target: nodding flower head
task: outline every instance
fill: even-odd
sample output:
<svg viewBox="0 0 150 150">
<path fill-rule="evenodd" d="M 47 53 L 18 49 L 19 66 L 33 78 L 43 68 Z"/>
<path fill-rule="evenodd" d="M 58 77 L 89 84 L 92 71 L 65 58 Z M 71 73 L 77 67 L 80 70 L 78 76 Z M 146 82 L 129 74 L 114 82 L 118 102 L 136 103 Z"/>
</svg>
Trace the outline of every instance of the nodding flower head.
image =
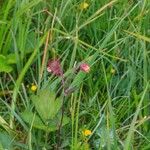
<svg viewBox="0 0 150 150">
<path fill-rule="evenodd" d="M 49 60 L 47 66 L 47 70 L 48 72 L 53 74 L 57 76 L 62 76 L 63 73 L 60 62 L 58 59 L 51 59 L 53 60 Z"/>
<path fill-rule="evenodd" d="M 83 62 L 80 66 L 80 70 L 86 73 L 89 73 L 90 69 L 90 66 L 88 64 L 84 63 Z"/>
</svg>

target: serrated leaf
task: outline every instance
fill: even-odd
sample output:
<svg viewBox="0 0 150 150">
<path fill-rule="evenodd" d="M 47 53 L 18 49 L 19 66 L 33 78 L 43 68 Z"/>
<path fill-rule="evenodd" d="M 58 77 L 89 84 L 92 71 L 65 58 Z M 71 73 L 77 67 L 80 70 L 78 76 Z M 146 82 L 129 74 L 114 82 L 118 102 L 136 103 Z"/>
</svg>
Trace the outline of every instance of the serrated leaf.
<svg viewBox="0 0 150 150">
<path fill-rule="evenodd" d="M 41 130 L 48 131 L 54 131 L 58 129 L 58 126 L 60 122 L 61 118 L 61 117 L 60 115 L 56 116 L 53 120 L 49 120 L 49 121 L 48 125 L 44 124 L 38 115 L 36 115 L 34 116 L 33 112 L 26 110 L 21 114 L 21 115 L 24 121 L 31 125 L 32 121 L 33 123 L 33 127 Z M 62 125 L 63 126 L 69 122 L 69 118 L 65 116 L 64 116 L 63 120 Z M 34 122 L 33 120 L 34 118 Z"/>
<path fill-rule="evenodd" d="M 36 95 L 31 96 L 31 99 L 38 113 L 44 122 L 47 122 L 47 120 L 52 119 L 53 119 L 60 109 L 62 104 L 62 100 L 59 98 L 58 97 L 55 101 L 55 93 L 49 90 L 49 89 L 46 89 L 42 90 Z"/>
</svg>

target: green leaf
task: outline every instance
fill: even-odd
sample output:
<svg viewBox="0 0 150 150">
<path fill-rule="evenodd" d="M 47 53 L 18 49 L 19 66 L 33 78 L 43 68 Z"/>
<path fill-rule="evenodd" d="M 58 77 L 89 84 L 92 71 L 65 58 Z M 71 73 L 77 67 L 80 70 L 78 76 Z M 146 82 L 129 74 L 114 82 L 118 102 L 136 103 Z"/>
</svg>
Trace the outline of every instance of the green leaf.
<svg viewBox="0 0 150 150">
<path fill-rule="evenodd" d="M 40 92 L 36 95 L 31 96 L 31 99 L 38 113 L 44 122 L 47 122 L 47 120 L 52 119 L 54 118 L 60 109 L 62 105 L 62 99 L 59 98 L 55 99 L 56 96 L 55 93 L 48 89 L 43 89 L 45 90 L 38 91 Z"/>
<path fill-rule="evenodd" d="M 23 13 L 28 12 L 31 8 L 35 6 L 43 0 L 32 0 L 31 2 L 25 3 L 24 4 L 23 6 L 22 4 L 22 8 L 21 6 L 17 13 L 17 17 L 20 17 Z"/>
<path fill-rule="evenodd" d="M 2 146 L 3 149 L 6 149 L 11 150 L 13 143 L 14 140 L 5 132 L 0 132 L 0 147 Z M 2 149 L 0 149 L 0 150 L 1 150 Z"/>
<path fill-rule="evenodd" d="M 27 36 L 27 38 L 25 48 L 26 49 L 25 53 L 27 54 L 32 53 L 38 43 L 36 39 L 36 36 L 35 32 L 30 32 Z"/>
<path fill-rule="evenodd" d="M 75 78 L 72 83 L 71 82 L 70 88 L 76 87 L 80 87 L 79 86 L 83 81 L 86 75 L 86 73 L 81 71 L 75 76 Z"/>
<path fill-rule="evenodd" d="M 7 72 L 8 73 L 12 71 L 12 67 L 7 63 L 7 58 L 5 56 L 1 55 L 0 56 L 0 72 Z"/>
<path fill-rule="evenodd" d="M 26 110 L 21 114 L 21 115 L 24 121 L 31 125 L 33 121 L 33 127 L 39 129 L 46 131 L 53 131 L 57 130 L 61 119 L 61 115 L 57 115 L 53 120 L 49 120 L 49 121 L 48 125 L 44 124 L 38 115 L 35 115 L 34 117 L 34 113 L 30 111 Z M 63 118 L 62 126 L 66 125 L 69 121 L 69 118 L 65 116 Z"/>
<path fill-rule="evenodd" d="M 4 149 L 2 145 L 0 141 L 0 150 L 4 150 Z"/>
<path fill-rule="evenodd" d="M 14 54 L 10 54 L 6 56 L 7 62 L 7 64 L 15 64 L 17 59 L 16 60 L 16 55 Z"/>
</svg>

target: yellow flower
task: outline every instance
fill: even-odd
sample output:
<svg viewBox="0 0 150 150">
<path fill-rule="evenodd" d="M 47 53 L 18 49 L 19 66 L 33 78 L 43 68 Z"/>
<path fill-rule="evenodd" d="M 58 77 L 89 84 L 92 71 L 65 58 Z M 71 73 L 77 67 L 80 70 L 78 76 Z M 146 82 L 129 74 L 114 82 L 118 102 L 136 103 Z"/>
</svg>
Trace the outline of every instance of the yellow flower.
<svg viewBox="0 0 150 150">
<path fill-rule="evenodd" d="M 87 129 L 86 129 L 82 132 L 84 136 L 88 136 L 92 134 L 92 131 Z"/>
<path fill-rule="evenodd" d="M 110 69 L 111 74 L 115 74 L 116 72 L 116 70 L 112 68 L 111 71 Z"/>
<path fill-rule="evenodd" d="M 85 2 L 83 2 L 79 5 L 79 9 L 82 10 L 86 10 L 89 6 L 89 4 Z"/>
<path fill-rule="evenodd" d="M 33 84 L 31 87 L 31 91 L 35 92 L 37 90 L 37 86 Z"/>
</svg>

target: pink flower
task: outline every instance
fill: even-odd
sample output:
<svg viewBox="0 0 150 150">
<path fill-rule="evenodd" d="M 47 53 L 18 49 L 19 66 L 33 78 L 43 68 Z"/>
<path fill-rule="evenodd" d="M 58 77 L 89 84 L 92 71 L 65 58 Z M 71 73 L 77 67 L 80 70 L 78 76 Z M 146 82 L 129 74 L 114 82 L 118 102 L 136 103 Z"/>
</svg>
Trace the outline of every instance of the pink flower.
<svg viewBox="0 0 150 150">
<path fill-rule="evenodd" d="M 47 71 L 57 76 L 62 76 L 63 74 L 63 73 L 60 62 L 58 59 L 52 59 L 54 60 L 49 60 L 48 63 L 47 67 Z"/>
<path fill-rule="evenodd" d="M 80 66 L 80 70 L 86 73 L 89 73 L 90 69 L 90 66 L 88 64 L 84 63 L 83 62 Z"/>
</svg>

